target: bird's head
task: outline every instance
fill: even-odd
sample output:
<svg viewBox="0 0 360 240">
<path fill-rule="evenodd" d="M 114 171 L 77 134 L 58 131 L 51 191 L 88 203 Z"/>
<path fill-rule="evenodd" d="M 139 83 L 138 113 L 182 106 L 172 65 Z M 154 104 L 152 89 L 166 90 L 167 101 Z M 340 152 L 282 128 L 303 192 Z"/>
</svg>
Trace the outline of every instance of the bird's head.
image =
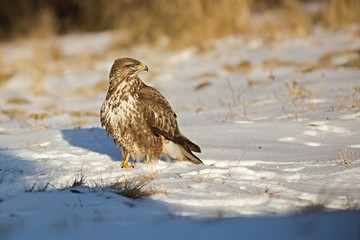
<svg viewBox="0 0 360 240">
<path fill-rule="evenodd" d="M 110 82 L 113 77 L 117 77 L 124 78 L 128 76 L 136 77 L 140 71 L 148 71 L 148 67 L 144 64 L 137 60 L 132 58 L 120 58 L 116 60 L 115 61 L 111 69 L 109 77 L 110 77 Z"/>
</svg>

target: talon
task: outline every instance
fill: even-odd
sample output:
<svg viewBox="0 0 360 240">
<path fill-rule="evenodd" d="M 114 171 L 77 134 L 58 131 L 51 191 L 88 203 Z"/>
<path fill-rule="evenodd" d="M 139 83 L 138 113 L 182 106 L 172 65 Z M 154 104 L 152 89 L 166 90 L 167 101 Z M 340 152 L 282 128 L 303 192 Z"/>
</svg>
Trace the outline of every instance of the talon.
<svg viewBox="0 0 360 240">
<path fill-rule="evenodd" d="M 123 164 L 121 167 L 125 169 L 132 169 L 135 167 L 128 164 L 127 165 Z"/>
<path fill-rule="evenodd" d="M 122 168 L 127 169 L 133 169 L 134 167 L 130 165 L 129 166 L 130 153 L 127 153 L 125 159 L 123 163 Z"/>
</svg>

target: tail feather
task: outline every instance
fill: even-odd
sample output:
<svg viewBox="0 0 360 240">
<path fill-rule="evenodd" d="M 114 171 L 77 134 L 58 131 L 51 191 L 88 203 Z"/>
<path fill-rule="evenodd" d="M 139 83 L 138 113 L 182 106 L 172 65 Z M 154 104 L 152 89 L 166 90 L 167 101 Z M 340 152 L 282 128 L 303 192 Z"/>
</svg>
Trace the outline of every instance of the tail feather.
<svg viewBox="0 0 360 240">
<path fill-rule="evenodd" d="M 183 146 L 175 142 L 168 140 L 164 138 L 163 141 L 163 153 L 164 155 L 177 160 L 183 161 L 187 161 L 191 162 L 195 164 L 203 164 L 203 162 L 191 152 L 191 149 L 185 145 L 186 146 Z"/>
<path fill-rule="evenodd" d="M 179 132 L 179 135 L 175 135 L 173 139 L 170 139 L 179 145 L 185 147 L 185 149 L 188 149 L 192 151 L 200 153 L 201 151 L 200 147 L 187 138 L 181 134 Z"/>
<path fill-rule="evenodd" d="M 201 153 L 201 151 L 200 147 L 191 141 L 187 138 L 183 136 L 185 143 L 186 147 L 187 147 L 192 151 L 199 153 Z"/>
<path fill-rule="evenodd" d="M 182 146 L 178 145 L 185 159 L 195 164 L 202 164 L 204 163 L 189 150 L 187 150 Z"/>
</svg>

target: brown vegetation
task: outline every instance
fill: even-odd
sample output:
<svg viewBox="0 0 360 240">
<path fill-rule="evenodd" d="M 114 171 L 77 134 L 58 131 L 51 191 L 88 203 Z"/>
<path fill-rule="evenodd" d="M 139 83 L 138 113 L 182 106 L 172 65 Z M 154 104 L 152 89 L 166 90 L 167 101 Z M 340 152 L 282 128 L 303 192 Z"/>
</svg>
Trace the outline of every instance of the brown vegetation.
<svg viewBox="0 0 360 240">
<path fill-rule="evenodd" d="M 353 87 L 353 89 L 339 99 L 335 101 L 333 108 L 333 111 L 343 111 L 351 109 L 353 109 L 357 111 L 360 111 L 360 87 Z"/>
<path fill-rule="evenodd" d="M 234 72 L 239 71 L 243 73 L 248 73 L 252 71 L 253 70 L 253 66 L 250 61 L 246 60 L 244 60 L 238 63 L 239 64 L 231 65 L 227 64 L 223 66 L 224 69 L 230 72 Z"/>
<path fill-rule="evenodd" d="M 107 0 L 106 2 L 94 0 L 56 0 L 52 1 L 40 0 L 23 1 L 19 0 L 2 0 L 0 4 L 0 38 L 6 39 L 19 36 L 27 36 L 44 37 L 63 33 L 83 31 L 95 31 L 111 29 L 118 29 L 128 32 L 131 42 L 145 41 L 150 42 L 157 41 L 162 35 L 170 38 L 173 47 L 181 47 L 191 44 L 200 44 L 209 39 L 230 34 L 239 34 L 244 33 L 261 36 L 267 39 L 273 39 L 279 34 L 290 34 L 302 36 L 310 33 L 314 25 L 322 25 L 334 29 L 340 28 L 359 22 L 360 2 L 356 0 L 263 0 L 256 1 L 252 0 L 199 0 L 195 1 L 189 0 L 155 0 L 151 1 L 145 0 Z M 309 4 L 316 4 L 317 8 L 308 8 Z"/>
<path fill-rule="evenodd" d="M 329 52 L 320 57 L 317 62 L 311 64 L 302 68 L 301 72 L 310 72 L 318 69 L 325 68 L 337 67 L 354 68 L 360 68 L 360 53 L 359 49 L 355 49 L 357 50 L 346 50 Z M 346 58 L 347 60 L 346 62 L 337 65 L 333 63 L 335 58 Z"/>
<path fill-rule="evenodd" d="M 356 160 L 357 158 L 355 151 L 353 149 L 345 147 L 346 148 L 340 149 L 338 150 L 338 154 L 343 165 L 347 165 Z"/>
<path fill-rule="evenodd" d="M 157 173 L 156 171 L 146 174 L 142 174 L 135 178 L 131 179 L 124 178 L 124 177 L 119 179 L 118 181 L 108 186 L 111 189 L 120 190 L 119 194 L 125 197 L 131 198 L 134 199 L 138 199 L 148 197 L 152 195 L 162 193 L 166 193 L 166 191 L 159 189 L 157 189 L 146 187 L 150 182 L 158 178 Z"/>
<path fill-rule="evenodd" d="M 47 118 L 50 116 L 46 113 L 33 113 L 29 115 L 29 118 L 36 120 L 42 120 Z"/>
</svg>

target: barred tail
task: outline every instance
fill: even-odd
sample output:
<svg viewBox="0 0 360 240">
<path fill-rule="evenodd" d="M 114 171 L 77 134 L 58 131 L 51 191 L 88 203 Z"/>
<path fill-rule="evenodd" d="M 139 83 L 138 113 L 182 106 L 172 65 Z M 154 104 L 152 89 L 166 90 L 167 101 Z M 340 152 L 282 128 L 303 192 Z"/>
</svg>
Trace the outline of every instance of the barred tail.
<svg viewBox="0 0 360 240">
<path fill-rule="evenodd" d="M 191 162 L 195 164 L 202 164 L 204 163 L 189 150 L 187 150 L 183 147 L 179 145 L 178 145 L 185 159 L 183 159 Z"/>
<path fill-rule="evenodd" d="M 191 152 L 190 148 L 186 146 L 183 146 L 175 142 L 165 139 L 163 139 L 163 154 L 174 159 L 182 161 L 187 161 L 191 162 L 195 164 L 203 164 L 203 162 Z"/>
</svg>

